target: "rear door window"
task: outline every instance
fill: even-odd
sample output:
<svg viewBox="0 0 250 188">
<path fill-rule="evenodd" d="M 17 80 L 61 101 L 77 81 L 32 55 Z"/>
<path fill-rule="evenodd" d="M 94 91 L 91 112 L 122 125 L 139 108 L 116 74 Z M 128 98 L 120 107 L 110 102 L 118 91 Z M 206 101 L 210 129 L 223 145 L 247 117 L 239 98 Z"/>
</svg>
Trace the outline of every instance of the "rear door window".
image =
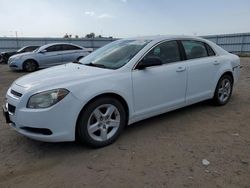
<svg viewBox="0 0 250 188">
<path fill-rule="evenodd" d="M 63 50 L 62 47 L 62 45 L 52 45 L 54 46 L 49 46 L 51 47 L 46 48 L 47 52 L 61 51 Z"/>
<path fill-rule="evenodd" d="M 187 59 L 194 59 L 198 58 L 207 57 L 208 55 L 208 53 L 204 43 L 199 41 L 185 40 L 186 41 L 182 41 L 183 46 L 186 54 Z"/>
</svg>

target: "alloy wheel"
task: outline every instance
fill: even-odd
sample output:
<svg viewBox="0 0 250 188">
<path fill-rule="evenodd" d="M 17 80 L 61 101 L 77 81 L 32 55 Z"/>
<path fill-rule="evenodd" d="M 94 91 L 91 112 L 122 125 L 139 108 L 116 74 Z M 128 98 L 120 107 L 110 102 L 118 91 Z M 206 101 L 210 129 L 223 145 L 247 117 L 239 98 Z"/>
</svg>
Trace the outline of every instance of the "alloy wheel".
<svg viewBox="0 0 250 188">
<path fill-rule="evenodd" d="M 89 117 L 87 125 L 87 130 L 91 138 L 96 141 L 105 141 L 111 138 L 115 135 L 119 128 L 121 119 L 120 114 L 118 110 L 114 105 L 110 104 L 105 104 L 98 107 L 93 111 Z"/>
<path fill-rule="evenodd" d="M 221 82 L 219 86 L 218 93 L 218 99 L 221 101 L 219 102 L 225 103 L 223 102 L 227 101 L 230 96 L 232 88 L 230 80 L 228 78 L 224 78 Z"/>
</svg>

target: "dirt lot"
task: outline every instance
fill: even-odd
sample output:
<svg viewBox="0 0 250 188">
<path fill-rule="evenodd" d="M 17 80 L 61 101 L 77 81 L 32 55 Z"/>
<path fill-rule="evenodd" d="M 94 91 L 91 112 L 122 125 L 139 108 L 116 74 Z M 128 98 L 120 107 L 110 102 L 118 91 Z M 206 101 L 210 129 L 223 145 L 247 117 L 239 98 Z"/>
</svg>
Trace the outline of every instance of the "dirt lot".
<svg viewBox="0 0 250 188">
<path fill-rule="evenodd" d="M 137 123 L 126 129 L 120 138 L 113 145 L 97 150 L 90 149 L 75 143 L 44 143 L 31 140 L 20 135 L 9 127 L 0 115 L 0 187 L 126 187 L 212 187 L 224 187 L 228 188 L 243 187 L 250 187 L 250 59 L 244 58 L 242 62 L 243 67 L 240 80 L 234 91 L 232 98 L 229 104 L 223 107 L 215 107 L 206 102 L 201 103 Z M 25 73 L 11 72 L 6 65 L 0 65 L 0 104 L 4 102 L 5 92 L 13 81 Z M 207 159 L 211 163 L 207 166 L 202 165 L 202 159 Z"/>
</svg>

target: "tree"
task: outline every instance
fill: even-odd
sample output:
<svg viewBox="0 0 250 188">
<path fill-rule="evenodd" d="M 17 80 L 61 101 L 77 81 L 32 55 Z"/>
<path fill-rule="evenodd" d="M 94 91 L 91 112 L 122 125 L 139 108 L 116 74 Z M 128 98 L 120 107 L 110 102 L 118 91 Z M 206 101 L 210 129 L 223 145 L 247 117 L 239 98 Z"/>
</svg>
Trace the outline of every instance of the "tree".
<svg viewBox="0 0 250 188">
<path fill-rule="evenodd" d="M 92 33 L 86 35 L 85 37 L 88 38 L 95 38 L 95 33 L 92 32 Z"/>
<path fill-rule="evenodd" d="M 69 35 L 67 33 L 62 37 L 65 38 L 69 38 Z"/>
</svg>

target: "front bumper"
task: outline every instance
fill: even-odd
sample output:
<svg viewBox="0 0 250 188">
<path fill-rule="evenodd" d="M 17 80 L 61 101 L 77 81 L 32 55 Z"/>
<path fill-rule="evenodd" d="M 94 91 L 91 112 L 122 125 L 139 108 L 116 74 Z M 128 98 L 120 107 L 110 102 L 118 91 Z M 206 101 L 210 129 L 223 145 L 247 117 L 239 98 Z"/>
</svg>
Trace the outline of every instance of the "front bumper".
<svg viewBox="0 0 250 188">
<path fill-rule="evenodd" d="M 20 60 L 12 60 L 10 61 L 9 59 L 8 64 L 10 68 L 10 69 L 15 70 L 22 70 L 23 68 L 23 62 Z"/>
<path fill-rule="evenodd" d="M 82 108 L 81 103 L 73 94 L 69 93 L 64 99 L 53 106 L 49 108 L 43 109 L 30 109 L 26 108 L 27 99 L 24 94 L 20 99 L 16 97 L 11 94 L 9 89 L 6 96 L 7 100 L 5 107 L 7 111 L 9 118 L 9 125 L 21 134 L 26 136 L 32 139 L 42 141 L 48 142 L 52 142 L 75 141 L 75 128 L 78 115 Z M 7 108 L 11 105 L 15 107 L 15 111 L 14 112 Z M 17 91 L 21 93 L 17 86 L 15 86 Z"/>
</svg>

